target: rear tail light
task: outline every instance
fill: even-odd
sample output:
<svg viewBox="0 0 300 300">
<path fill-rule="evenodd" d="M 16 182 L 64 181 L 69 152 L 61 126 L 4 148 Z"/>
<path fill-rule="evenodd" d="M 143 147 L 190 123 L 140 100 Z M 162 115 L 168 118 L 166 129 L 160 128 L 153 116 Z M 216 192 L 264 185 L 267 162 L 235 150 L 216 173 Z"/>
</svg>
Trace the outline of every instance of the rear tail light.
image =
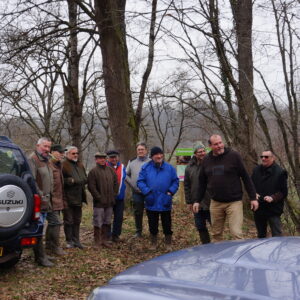
<svg viewBox="0 0 300 300">
<path fill-rule="evenodd" d="M 23 247 L 28 246 L 32 246 L 37 244 L 37 238 L 35 237 L 29 237 L 25 238 L 22 238 L 21 241 L 21 246 Z"/>
<path fill-rule="evenodd" d="M 38 220 L 40 218 L 41 206 L 41 199 L 39 195 L 38 194 L 34 194 L 34 205 L 33 216 L 33 220 Z"/>
</svg>

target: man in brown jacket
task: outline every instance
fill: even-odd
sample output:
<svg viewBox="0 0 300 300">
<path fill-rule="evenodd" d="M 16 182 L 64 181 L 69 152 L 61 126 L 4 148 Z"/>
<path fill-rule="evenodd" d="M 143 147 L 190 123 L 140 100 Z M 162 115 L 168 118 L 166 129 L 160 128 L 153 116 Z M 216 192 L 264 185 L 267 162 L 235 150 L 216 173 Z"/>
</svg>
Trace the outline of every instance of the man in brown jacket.
<svg viewBox="0 0 300 300">
<path fill-rule="evenodd" d="M 87 178 L 85 169 L 82 163 L 78 159 L 79 155 L 77 147 L 73 146 L 68 146 L 66 153 L 66 158 L 63 163 L 64 189 L 64 198 L 66 207 L 63 212 L 64 214 L 64 228 L 66 239 L 67 244 L 67 248 L 77 247 L 81 249 L 85 248 L 80 242 L 80 227 L 82 215 L 82 208 L 83 202 L 87 203 L 86 198 L 85 186 L 87 182 Z"/>
<path fill-rule="evenodd" d="M 48 212 L 47 217 L 48 224 L 46 232 L 46 249 L 57 255 L 65 255 L 65 253 L 60 246 L 60 239 L 59 237 L 60 233 L 60 229 L 62 222 L 60 214 L 64 207 L 63 196 L 63 183 L 62 166 L 61 161 L 64 156 L 64 149 L 61 145 L 57 144 L 51 146 L 51 152 L 50 167 L 52 168 L 53 178 L 53 190 L 51 200 L 52 209 Z"/>
<path fill-rule="evenodd" d="M 51 167 L 50 168 L 49 156 L 51 145 L 51 140 L 45 137 L 41 137 L 37 142 L 35 151 L 31 153 L 28 159 L 31 169 L 33 176 L 35 179 L 38 192 L 41 198 L 41 221 L 44 225 L 48 213 L 51 209 L 51 199 L 53 191 L 53 173 Z M 42 238 L 40 238 L 37 244 L 34 248 L 35 260 L 39 265 L 46 267 L 50 267 L 54 265 L 49 259 L 45 252 Z"/>
<path fill-rule="evenodd" d="M 113 206 L 115 203 L 115 198 L 118 193 L 118 185 L 117 176 L 112 168 L 106 165 L 106 154 L 97 152 L 95 155 L 96 166 L 89 172 L 88 177 L 88 188 L 93 198 L 93 214 L 94 236 L 95 246 L 99 247 L 102 245 L 106 247 L 112 247 L 108 241 L 108 231 L 110 227 L 112 214 L 113 210 Z"/>
</svg>

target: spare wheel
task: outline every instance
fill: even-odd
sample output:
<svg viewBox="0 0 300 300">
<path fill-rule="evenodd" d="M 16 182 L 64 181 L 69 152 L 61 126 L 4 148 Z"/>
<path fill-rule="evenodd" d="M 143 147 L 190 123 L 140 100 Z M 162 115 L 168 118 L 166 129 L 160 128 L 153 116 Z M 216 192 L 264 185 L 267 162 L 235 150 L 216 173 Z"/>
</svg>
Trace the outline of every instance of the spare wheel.
<svg viewBox="0 0 300 300">
<path fill-rule="evenodd" d="M 19 231 L 32 216 L 33 208 L 33 197 L 32 192 L 30 188 L 27 183 L 20 178 L 14 175 L 6 174 L 2 174 L 0 177 L 0 238 L 6 238 L 15 234 Z"/>
</svg>

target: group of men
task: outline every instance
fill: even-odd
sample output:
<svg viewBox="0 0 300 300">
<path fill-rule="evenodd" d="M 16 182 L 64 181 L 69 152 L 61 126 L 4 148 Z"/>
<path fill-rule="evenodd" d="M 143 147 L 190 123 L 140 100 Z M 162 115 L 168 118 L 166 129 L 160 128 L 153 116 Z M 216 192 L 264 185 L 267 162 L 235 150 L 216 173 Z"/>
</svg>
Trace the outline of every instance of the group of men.
<svg viewBox="0 0 300 300">
<path fill-rule="evenodd" d="M 41 198 L 41 220 L 44 224 L 47 219 L 46 240 L 46 248 L 51 253 L 58 255 L 66 254 L 60 246 L 60 227 L 64 224 L 67 248 L 77 247 L 82 249 L 83 247 L 80 241 L 80 232 L 79 232 L 82 214 L 82 203 L 86 201 L 85 186 L 87 182 L 87 178 L 84 166 L 78 160 L 78 151 L 77 147 L 71 146 L 65 149 L 59 144 L 53 145 L 50 139 L 43 137 L 38 140 L 35 151 L 29 155 L 29 163 L 36 182 L 38 192 Z M 46 254 L 42 237 L 34 248 L 35 260 L 40 266 L 50 267 L 54 265 L 52 256 Z M 61 212 L 63 212 L 63 223 L 61 217 Z"/>
<path fill-rule="evenodd" d="M 276 163 L 274 154 L 269 150 L 263 151 L 261 157 L 262 163 L 254 168 L 251 178 L 248 174 L 239 153 L 225 146 L 220 135 L 212 135 L 209 139 L 208 143 L 211 150 L 207 155 L 203 145 L 197 145 L 195 148 L 194 156 L 186 169 L 184 182 L 186 201 L 194 213 L 195 223 L 198 230 L 202 243 L 206 243 L 210 242 L 210 238 L 207 228 L 207 223 L 211 223 L 212 227 L 211 230 L 213 241 L 219 241 L 223 240 L 223 233 L 226 219 L 228 220 L 229 228 L 231 234 L 234 239 L 242 239 L 243 211 L 243 192 L 242 181 L 246 190 L 250 200 L 251 208 L 254 213 L 254 217 L 258 238 L 263 238 L 267 236 L 267 227 L 269 223 L 272 236 L 282 236 L 282 227 L 280 217 L 283 212 L 284 200 L 288 194 L 287 181 L 287 172 Z"/>
<path fill-rule="evenodd" d="M 87 175 L 84 166 L 78 159 L 79 155 L 77 147 L 71 146 L 65 149 L 60 145 L 53 145 L 48 138 L 40 138 L 36 146 L 36 150 L 30 155 L 29 160 L 42 202 L 42 222 L 48 221 L 46 233 L 46 248 L 52 253 L 59 255 L 66 254 L 59 244 L 60 225 L 64 225 L 67 248 L 83 248 L 80 239 L 80 226 L 82 215 L 82 203 L 86 201 L 86 184 L 93 198 L 94 247 L 111 247 L 112 242 L 119 242 L 122 229 L 126 183 L 131 187 L 134 217 L 136 229 L 135 238 L 143 237 L 143 215 L 146 210 L 150 235 L 151 249 L 156 249 L 158 241 L 159 219 L 161 219 L 166 248 L 171 251 L 172 239 L 172 199 L 179 186 L 179 181 L 175 168 L 164 160 L 164 153 L 160 147 L 152 147 L 149 156 L 146 144 L 140 141 L 136 146 L 137 156 L 129 161 L 126 168 L 120 161 L 119 152 L 112 150 L 105 153 L 99 152 L 95 153 L 95 165 Z M 242 239 L 243 207 L 243 183 L 249 197 L 259 238 L 266 237 L 268 223 L 273 236 L 280 236 L 282 233 L 280 217 L 283 211 L 284 199 L 287 195 L 287 172 L 276 164 L 274 154 L 270 151 L 263 151 L 261 157 L 262 163 L 255 168 L 251 177 L 248 174 L 239 153 L 225 146 L 220 135 L 212 135 L 208 142 L 211 151 L 206 154 L 206 148 L 202 143 L 195 145 L 194 154 L 185 171 L 184 187 L 186 203 L 194 215 L 195 224 L 203 244 L 209 243 L 211 239 L 207 226 L 211 224 L 212 241 L 222 241 L 226 218 L 228 221 L 230 232 L 234 239 Z M 41 238 L 34 250 L 37 263 L 43 266 L 52 266 L 53 262 L 50 256 L 46 254 Z M 60 218 L 63 211 L 63 222 Z"/>
</svg>

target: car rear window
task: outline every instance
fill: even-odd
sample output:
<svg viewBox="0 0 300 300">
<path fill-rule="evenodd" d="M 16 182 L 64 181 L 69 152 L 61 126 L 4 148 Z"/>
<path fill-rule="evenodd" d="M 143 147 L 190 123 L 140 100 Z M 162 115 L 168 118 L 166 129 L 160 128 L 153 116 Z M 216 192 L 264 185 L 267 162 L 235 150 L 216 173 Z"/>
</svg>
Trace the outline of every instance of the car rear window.
<svg viewBox="0 0 300 300">
<path fill-rule="evenodd" d="M 18 176 L 21 176 L 22 172 L 24 172 L 25 166 L 24 158 L 22 154 L 19 150 L 15 149 L 8 148 L 2 147 L 0 145 L 0 174 L 10 174 Z"/>
</svg>

